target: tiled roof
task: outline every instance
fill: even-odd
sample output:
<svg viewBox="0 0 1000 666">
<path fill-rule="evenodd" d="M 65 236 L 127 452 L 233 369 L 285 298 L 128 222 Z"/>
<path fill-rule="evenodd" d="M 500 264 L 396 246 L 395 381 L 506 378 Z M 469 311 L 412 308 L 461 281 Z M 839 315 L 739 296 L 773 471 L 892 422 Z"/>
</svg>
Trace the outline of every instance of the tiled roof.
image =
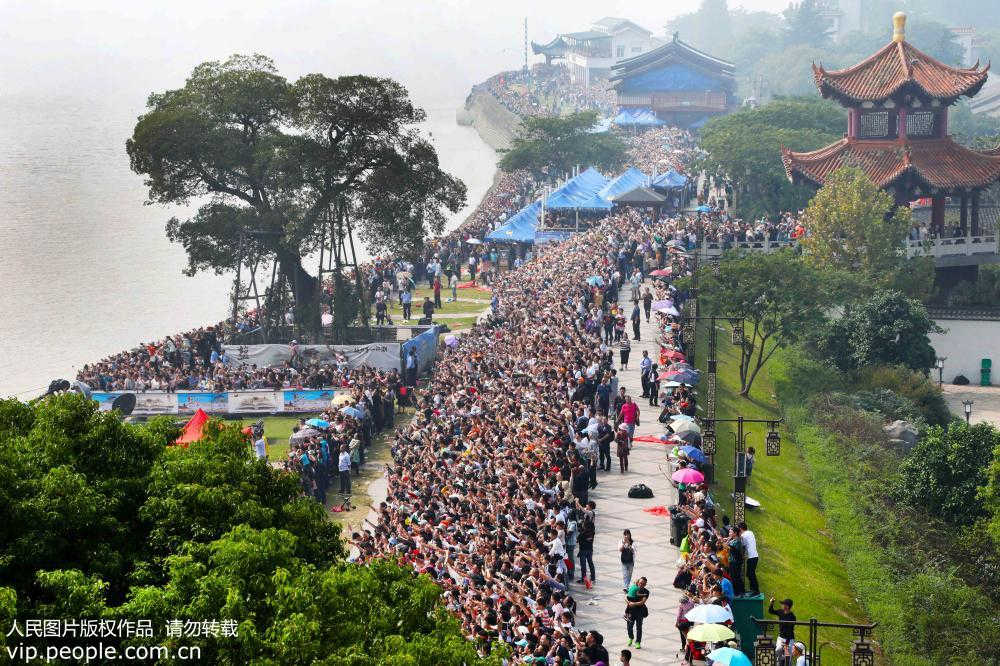
<svg viewBox="0 0 1000 666">
<path fill-rule="evenodd" d="M 978 63 L 972 68 L 962 69 L 951 67 L 918 50 L 907 42 L 892 42 L 867 59 L 847 69 L 832 71 L 827 71 L 821 66 L 813 65 L 815 83 L 824 97 L 833 96 L 852 101 L 883 101 L 907 86 L 914 86 L 931 98 L 950 99 L 965 95 L 971 97 L 977 93 L 987 79 L 989 67 L 980 68 Z"/>
<path fill-rule="evenodd" d="M 782 147 L 782 160 L 789 179 L 798 176 L 821 186 L 832 172 L 845 164 L 861 167 L 878 187 L 885 187 L 908 173 L 913 174 L 932 187 L 951 188 L 963 188 L 982 187 L 1000 180 L 1000 154 L 974 152 L 949 139 L 929 139 L 907 142 L 897 140 L 879 141 L 854 140 L 845 138 L 817 151 L 797 153 Z"/>
</svg>

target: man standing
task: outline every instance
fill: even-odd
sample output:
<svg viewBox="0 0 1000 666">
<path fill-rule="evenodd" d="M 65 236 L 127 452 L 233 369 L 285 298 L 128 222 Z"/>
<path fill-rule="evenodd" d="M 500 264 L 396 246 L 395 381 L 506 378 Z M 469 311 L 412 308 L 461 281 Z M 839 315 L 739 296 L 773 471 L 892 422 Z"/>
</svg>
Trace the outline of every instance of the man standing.
<svg viewBox="0 0 1000 666">
<path fill-rule="evenodd" d="M 422 306 L 422 310 L 426 319 L 427 319 L 429 323 L 432 319 L 435 307 L 433 302 L 431 302 L 430 297 L 425 297 L 425 300 Z"/>
<path fill-rule="evenodd" d="M 407 356 L 405 364 L 406 364 L 406 368 L 407 386 L 412 387 L 416 386 L 417 373 L 418 365 L 415 350 L 411 348 Z"/>
<path fill-rule="evenodd" d="M 614 440 L 614 429 L 608 424 L 608 420 L 606 416 L 602 414 L 599 418 L 599 423 L 596 430 L 598 440 L 599 456 L 599 460 L 598 465 L 606 472 L 611 470 L 611 444 Z"/>
<path fill-rule="evenodd" d="M 440 277 L 435 277 L 433 284 L 434 302 L 435 308 L 442 308 L 441 295 L 441 282 Z"/>
<path fill-rule="evenodd" d="M 648 350 L 644 350 L 642 358 L 639 365 L 641 383 L 643 391 L 641 397 L 645 398 L 649 398 L 649 373 L 652 366 L 652 361 L 649 357 Z"/>
<path fill-rule="evenodd" d="M 740 532 L 740 537 L 743 547 L 746 564 L 746 569 L 747 581 L 750 595 L 755 595 L 759 594 L 759 584 L 756 575 L 756 570 L 759 559 L 755 534 L 747 528 L 746 522 L 742 522 L 738 525 Z"/>
<path fill-rule="evenodd" d="M 338 462 L 338 467 L 340 482 L 340 493 L 348 496 L 351 492 L 351 456 L 347 446 L 341 446 Z"/>
<path fill-rule="evenodd" d="M 630 319 L 631 319 L 633 330 L 633 339 L 636 341 L 640 341 L 640 328 L 641 318 L 639 304 L 639 300 L 634 300 Z"/>
<path fill-rule="evenodd" d="M 403 320 L 410 320 L 412 311 L 412 296 L 410 291 L 407 289 L 401 293 L 401 301 L 403 313 Z"/>
<path fill-rule="evenodd" d="M 259 459 L 267 460 L 268 456 L 267 451 L 267 444 L 262 429 L 259 436 L 255 443 L 255 454 L 258 460 Z"/>
<path fill-rule="evenodd" d="M 459 283 L 458 278 L 455 274 L 452 274 L 449 279 L 449 286 L 451 290 L 451 302 L 457 302 L 457 288 Z"/>
<path fill-rule="evenodd" d="M 642 299 L 646 322 L 648 323 L 650 321 L 651 311 L 651 307 L 653 299 L 652 293 L 648 287 L 643 294 Z"/>
</svg>

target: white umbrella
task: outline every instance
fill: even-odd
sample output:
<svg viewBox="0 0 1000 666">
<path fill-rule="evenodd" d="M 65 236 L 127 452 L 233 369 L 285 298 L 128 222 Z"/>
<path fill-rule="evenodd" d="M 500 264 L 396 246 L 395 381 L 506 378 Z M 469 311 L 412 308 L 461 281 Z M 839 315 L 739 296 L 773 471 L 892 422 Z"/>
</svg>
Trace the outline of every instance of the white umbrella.
<svg viewBox="0 0 1000 666">
<path fill-rule="evenodd" d="M 692 622 L 701 624 L 720 623 L 724 623 L 728 621 L 733 621 L 733 615 L 731 611 L 714 604 L 702 604 L 694 607 L 686 613 L 685 618 Z"/>
<path fill-rule="evenodd" d="M 470 238 L 465 241 L 466 242 L 473 245 L 477 245 L 482 244 L 482 241 L 478 239 L 474 238 Z"/>
<path fill-rule="evenodd" d="M 675 433 L 679 433 L 689 431 L 701 434 L 700 427 L 693 421 L 683 421 L 675 421 L 670 424 Z"/>
</svg>

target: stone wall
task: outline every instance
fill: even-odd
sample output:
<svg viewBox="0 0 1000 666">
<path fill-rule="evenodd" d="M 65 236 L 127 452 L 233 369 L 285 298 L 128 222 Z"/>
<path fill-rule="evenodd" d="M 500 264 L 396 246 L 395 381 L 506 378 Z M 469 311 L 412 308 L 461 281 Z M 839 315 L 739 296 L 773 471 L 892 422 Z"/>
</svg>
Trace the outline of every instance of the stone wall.
<svg viewBox="0 0 1000 666">
<path fill-rule="evenodd" d="M 456 121 L 462 125 L 470 125 L 475 128 L 486 143 L 495 149 L 504 149 L 509 147 L 520 122 L 519 117 L 500 104 L 488 91 L 473 91 L 467 99 L 465 107 L 458 111 Z"/>
</svg>

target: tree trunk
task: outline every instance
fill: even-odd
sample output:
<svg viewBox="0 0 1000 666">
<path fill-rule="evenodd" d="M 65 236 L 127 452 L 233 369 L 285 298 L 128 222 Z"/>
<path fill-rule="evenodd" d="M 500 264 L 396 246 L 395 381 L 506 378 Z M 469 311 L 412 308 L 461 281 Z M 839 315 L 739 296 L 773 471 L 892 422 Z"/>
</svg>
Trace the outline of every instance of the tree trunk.
<svg viewBox="0 0 1000 666">
<path fill-rule="evenodd" d="M 320 316 L 320 287 L 318 279 L 307 272 L 302 265 L 301 257 L 287 252 L 279 252 L 277 256 L 280 270 L 285 276 L 292 290 L 295 302 L 293 336 L 303 333 L 307 334 L 316 329 Z"/>
</svg>

